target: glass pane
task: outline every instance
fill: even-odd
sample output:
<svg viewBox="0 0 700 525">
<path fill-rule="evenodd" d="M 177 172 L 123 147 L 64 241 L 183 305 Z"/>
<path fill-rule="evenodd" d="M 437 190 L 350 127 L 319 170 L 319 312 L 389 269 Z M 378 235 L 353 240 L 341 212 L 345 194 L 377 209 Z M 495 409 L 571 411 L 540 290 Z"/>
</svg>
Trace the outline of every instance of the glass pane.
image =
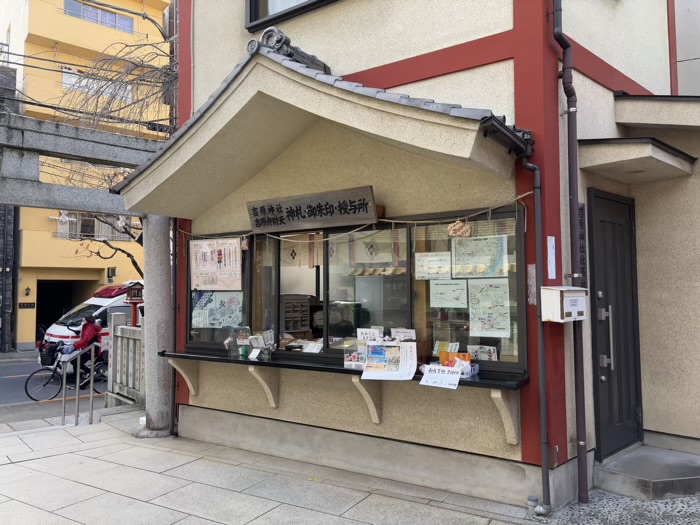
<svg viewBox="0 0 700 525">
<path fill-rule="evenodd" d="M 81 3 L 76 0 L 64 0 L 64 12 L 69 15 L 76 17 L 81 18 Z"/>
<path fill-rule="evenodd" d="M 129 33 L 133 33 L 133 20 L 132 18 L 120 15 L 117 15 L 117 29 L 121 31 Z"/>
<path fill-rule="evenodd" d="M 94 23 L 98 23 L 99 9 L 83 4 L 83 8 L 82 13 L 84 19 Z"/>
<path fill-rule="evenodd" d="M 329 244 L 329 344 L 331 348 L 340 349 L 353 346 L 357 339 L 357 328 L 382 327 L 382 335 L 390 335 L 391 328 L 410 328 L 409 288 L 410 284 L 407 269 L 407 254 L 406 229 L 394 229 L 332 237 Z"/>
<path fill-rule="evenodd" d="M 116 23 L 117 17 L 116 13 L 111 12 L 107 11 L 101 11 L 100 16 L 100 21 L 101 25 L 108 26 L 106 27 L 116 28 Z"/>
<path fill-rule="evenodd" d="M 248 260 L 245 250 L 242 254 L 242 291 L 207 291 L 199 290 L 191 291 L 190 320 L 190 342 L 218 343 L 222 351 L 225 351 L 224 341 L 234 333 L 234 329 L 243 326 L 249 326 L 248 288 Z"/>
<path fill-rule="evenodd" d="M 280 12 L 303 3 L 308 0 L 257 0 L 258 6 L 258 18 L 263 18 Z"/>
<path fill-rule="evenodd" d="M 323 237 L 321 232 L 287 235 L 280 243 L 280 313 L 281 323 L 280 332 L 283 340 L 280 346 L 288 349 L 302 350 L 299 345 L 307 346 L 311 343 L 322 342 L 323 332 Z M 286 347 L 292 339 L 297 340 L 291 348 Z"/>
<path fill-rule="evenodd" d="M 84 218 L 80 220 L 80 234 L 90 237 L 94 237 L 95 233 L 95 219 L 91 218 Z"/>
<path fill-rule="evenodd" d="M 473 361 L 518 362 L 517 286 L 516 249 L 516 218 L 471 222 L 471 234 L 467 237 L 448 238 L 447 225 L 419 226 L 415 228 L 413 265 L 414 273 L 414 323 L 419 343 L 419 353 L 422 358 L 439 359 L 439 351 L 454 351 L 455 347 L 448 347 L 448 343 L 459 343 L 459 352 L 469 352 Z"/>
<path fill-rule="evenodd" d="M 276 275 L 275 250 L 276 240 L 264 236 L 255 240 L 255 268 L 253 288 L 253 331 L 257 332 L 269 330 L 274 330 L 276 326 L 275 311 L 276 293 L 275 289 Z"/>
</svg>

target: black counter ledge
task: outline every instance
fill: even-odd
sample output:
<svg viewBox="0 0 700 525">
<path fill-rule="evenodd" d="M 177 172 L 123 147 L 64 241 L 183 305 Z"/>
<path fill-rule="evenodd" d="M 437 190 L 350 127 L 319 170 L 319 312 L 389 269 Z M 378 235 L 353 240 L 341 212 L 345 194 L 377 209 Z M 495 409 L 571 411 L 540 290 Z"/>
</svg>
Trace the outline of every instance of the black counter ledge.
<svg viewBox="0 0 700 525">
<path fill-rule="evenodd" d="M 226 355 L 217 355 L 213 353 L 199 352 L 189 350 L 184 353 L 161 352 L 157 355 L 170 359 L 177 359 L 212 362 L 226 364 L 257 366 L 264 367 L 281 368 L 353 375 L 361 376 L 362 370 L 346 368 L 340 364 L 316 362 L 286 357 L 274 352 L 271 360 L 256 360 L 240 357 L 233 357 Z M 529 377 L 512 376 L 490 372 L 486 373 L 482 372 L 479 376 L 460 380 L 459 386 L 512 391 L 516 391 L 529 382 Z M 422 375 L 417 373 L 412 380 L 420 382 Z"/>
</svg>

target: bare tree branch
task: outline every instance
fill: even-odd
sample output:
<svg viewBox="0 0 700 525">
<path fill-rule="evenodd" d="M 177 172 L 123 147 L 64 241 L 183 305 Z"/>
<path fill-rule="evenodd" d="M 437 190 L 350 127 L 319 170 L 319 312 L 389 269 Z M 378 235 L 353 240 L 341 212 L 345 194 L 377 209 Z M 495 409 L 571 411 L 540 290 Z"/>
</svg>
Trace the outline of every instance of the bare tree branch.
<svg viewBox="0 0 700 525">
<path fill-rule="evenodd" d="M 84 247 L 84 250 L 88 252 L 92 256 L 96 256 L 104 260 L 108 260 L 114 258 L 118 252 L 119 253 L 126 255 L 139 275 L 143 280 L 144 273 L 134 255 L 127 251 L 110 243 L 109 241 L 101 239 L 87 239 L 91 242 L 100 243 L 114 251 L 110 255 L 105 255 L 101 252 L 102 248 L 95 250 L 91 250 L 89 246 Z"/>
</svg>

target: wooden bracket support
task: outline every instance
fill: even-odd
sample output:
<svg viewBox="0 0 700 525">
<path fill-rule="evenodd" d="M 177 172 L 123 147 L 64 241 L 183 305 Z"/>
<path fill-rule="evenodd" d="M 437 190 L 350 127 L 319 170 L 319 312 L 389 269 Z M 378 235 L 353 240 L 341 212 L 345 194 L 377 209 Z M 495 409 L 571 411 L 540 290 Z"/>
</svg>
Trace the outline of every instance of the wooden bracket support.
<svg viewBox="0 0 700 525">
<path fill-rule="evenodd" d="M 260 383 L 267 398 L 269 406 L 272 408 L 279 408 L 279 368 L 263 367 L 257 367 L 249 364 L 248 370 L 255 379 Z"/>
<path fill-rule="evenodd" d="M 190 391 L 190 394 L 194 396 L 198 395 L 199 377 L 199 362 L 194 360 L 176 359 L 168 358 L 168 363 L 176 370 L 180 373 L 186 382 Z"/>
<path fill-rule="evenodd" d="M 517 445 L 520 441 L 520 407 L 519 392 L 515 391 L 491 389 L 491 397 L 499 411 L 505 429 L 506 443 L 513 445 Z"/>
<path fill-rule="evenodd" d="M 360 392 L 368 408 L 371 420 L 375 424 L 381 424 L 382 408 L 382 381 L 361 381 L 360 376 L 354 375 L 352 376 L 352 382 Z"/>
</svg>

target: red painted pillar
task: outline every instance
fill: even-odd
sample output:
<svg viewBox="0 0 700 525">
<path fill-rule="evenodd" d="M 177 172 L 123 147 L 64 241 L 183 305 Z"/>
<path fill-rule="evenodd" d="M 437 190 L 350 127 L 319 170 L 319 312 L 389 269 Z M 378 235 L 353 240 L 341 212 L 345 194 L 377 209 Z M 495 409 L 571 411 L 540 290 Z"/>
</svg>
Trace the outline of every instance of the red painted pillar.
<svg viewBox="0 0 700 525">
<path fill-rule="evenodd" d="M 533 0 L 529 2 L 514 1 L 515 82 L 515 120 L 518 127 L 532 130 L 535 143 L 535 154 L 530 161 L 541 168 L 544 237 L 552 236 L 556 239 L 557 257 L 557 279 L 549 281 L 545 270 L 545 285 L 556 285 L 562 283 L 561 250 L 559 127 L 558 100 L 560 88 L 558 78 L 557 46 L 552 37 L 551 0 Z M 562 465 L 567 459 L 566 402 L 564 346 L 563 328 L 549 323 L 545 328 L 547 368 L 548 422 L 550 449 L 558 448 L 557 463 Z M 527 305 L 528 331 L 528 365 L 530 382 L 521 392 L 521 423 L 522 461 L 540 465 L 539 405 L 537 353 L 537 312 L 535 306 Z M 517 194 L 532 190 L 532 174 L 518 166 L 516 177 Z M 527 264 L 535 264 L 535 231 L 529 227 L 526 238 Z M 534 224 L 534 201 L 529 197 L 527 202 L 528 224 Z M 548 260 L 545 252 L 543 260 Z"/>
<path fill-rule="evenodd" d="M 675 96 L 679 94 L 678 77 L 677 39 L 676 22 L 675 0 L 667 0 L 668 40 L 669 38 L 669 56 L 670 78 L 670 94 Z"/>
</svg>

